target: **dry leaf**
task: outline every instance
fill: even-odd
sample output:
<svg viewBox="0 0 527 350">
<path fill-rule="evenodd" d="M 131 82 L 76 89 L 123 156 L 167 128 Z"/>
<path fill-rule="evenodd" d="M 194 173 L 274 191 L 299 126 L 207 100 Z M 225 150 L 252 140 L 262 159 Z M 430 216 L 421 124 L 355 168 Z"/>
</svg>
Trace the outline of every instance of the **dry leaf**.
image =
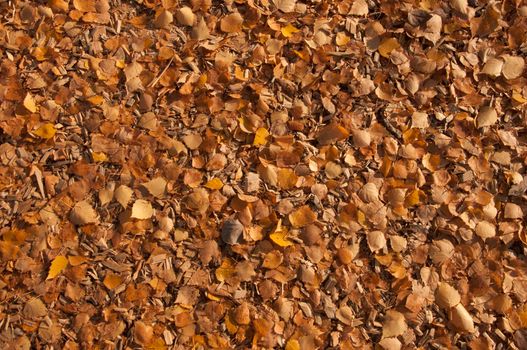
<svg viewBox="0 0 527 350">
<path fill-rule="evenodd" d="M 492 224 L 486 221 L 482 221 L 478 222 L 475 228 L 475 230 L 476 234 L 484 240 L 488 238 L 493 238 L 496 234 L 496 227 Z"/>
<path fill-rule="evenodd" d="M 118 275 L 111 272 L 110 272 L 108 273 L 107 273 L 104 279 L 103 283 L 107 289 L 108 288 L 110 290 L 114 289 L 119 286 L 122 282 L 122 278 Z"/>
<path fill-rule="evenodd" d="M 205 187 L 214 190 L 220 190 L 223 186 L 224 185 L 222 181 L 218 178 L 214 178 L 210 180 L 205 184 Z"/>
<path fill-rule="evenodd" d="M 397 311 L 393 310 L 387 310 L 383 326 L 382 335 L 383 338 L 396 337 L 403 334 L 407 330 L 407 326 L 405 318 L 403 314 Z"/>
<path fill-rule="evenodd" d="M 277 8 L 281 11 L 285 13 L 290 13 L 294 11 L 295 10 L 296 0 L 273 0 L 273 2 Z"/>
<path fill-rule="evenodd" d="M 22 311 L 22 314 L 26 317 L 31 319 L 40 318 L 45 316 L 49 313 L 45 305 L 40 298 L 31 298 L 25 305 Z"/>
<path fill-rule="evenodd" d="M 224 242 L 230 245 L 237 244 L 244 231 L 244 226 L 239 220 L 235 219 L 230 219 L 225 221 L 222 228 L 221 233 L 221 237 Z"/>
<path fill-rule="evenodd" d="M 123 185 L 121 185 L 115 190 L 114 195 L 118 203 L 124 208 L 126 208 L 131 199 L 133 194 L 133 190 L 127 186 Z"/>
<path fill-rule="evenodd" d="M 222 18 L 220 22 L 220 27 L 223 32 L 230 33 L 237 33 L 241 31 L 242 30 L 243 18 L 238 12 L 236 12 L 228 15 Z"/>
<path fill-rule="evenodd" d="M 380 55 L 384 57 L 389 58 L 392 51 L 399 48 L 401 46 L 396 38 L 389 38 L 381 42 L 381 43 L 378 48 L 378 51 Z"/>
<path fill-rule="evenodd" d="M 383 232 L 381 231 L 372 231 L 368 233 L 367 238 L 367 242 L 369 247 L 372 252 L 376 252 L 383 249 L 385 247 L 387 242 Z"/>
<path fill-rule="evenodd" d="M 143 220 L 149 219 L 153 216 L 154 212 L 151 203 L 145 200 L 139 199 L 134 202 L 133 207 L 132 205 L 131 218 L 133 218 Z"/>
<path fill-rule="evenodd" d="M 281 28 L 281 32 L 283 36 L 287 38 L 291 37 L 294 33 L 300 32 L 300 30 L 292 25 L 293 24 L 289 24 L 286 26 Z"/>
<path fill-rule="evenodd" d="M 366 130 L 354 130 L 352 133 L 353 137 L 353 141 L 356 147 L 367 147 L 370 145 L 371 141 L 371 137 L 370 133 Z"/>
<path fill-rule="evenodd" d="M 182 6 L 176 13 L 176 18 L 179 24 L 189 26 L 193 26 L 193 25 L 195 21 L 195 15 L 192 10 L 192 9 L 186 6 Z"/>
<path fill-rule="evenodd" d="M 57 256 L 52 262 L 50 266 L 47 278 L 46 277 L 47 280 L 55 278 L 57 276 L 67 267 L 68 263 L 68 259 L 64 256 Z"/>
<path fill-rule="evenodd" d="M 73 208 L 70 213 L 70 219 L 72 223 L 76 225 L 95 224 L 99 222 L 97 212 L 93 208 L 89 202 L 85 201 L 81 201 L 76 204 Z"/>
<path fill-rule="evenodd" d="M 489 59 L 488 59 L 484 66 L 482 70 L 482 73 L 490 76 L 495 78 L 500 76 L 502 72 L 502 68 L 504 64 L 503 60 L 499 58 L 491 58 Z"/>
<path fill-rule="evenodd" d="M 150 194 L 157 198 L 161 198 L 164 196 L 166 188 L 167 182 L 164 178 L 160 177 L 156 177 L 150 181 L 142 184 L 142 186 L 146 188 Z"/>
<path fill-rule="evenodd" d="M 476 124 L 478 128 L 489 126 L 490 126 L 496 123 L 498 119 L 497 113 L 495 109 L 493 107 L 489 106 L 485 106 L 480 108 L 478 115 L 476 119 Z"/>
<path fill-rule="evenodd" d="M 516 204 L 512 203 L 507 203 L 505 204 L 504 213 L 504 218 L 507 219 L 522 219 L 523 217 L 523 212 L 520 206 Z"/>
<path fill-rule="evenodd" d="M 503 76 L 507 79 L 514 79 L 520 77 L 523 73 L 525 66 L 525 59 L 520 56 L 503 56 L 504 61 L 502 71 Z"/>
<path fill-rule="evenodd" d="M 277 226 L 274 231 L 270 234 L 269 238 L 276 244 L 281 247 L 287 247 L 293 245 L 294 243 L 287 238 L 287 231 L 281 224 L 281 220 L 280 220 L 277 225 Z"/>
<path fill-rule="evenodd" d="M 56 130 L 53 124 L 49 123 L 46 123 L 41 126 L 36 130 L 32 133 L 44 139 L 49 139 L 53 138 L 56 133 Z"/>
<path fill-rule="evenodd" d="M 257 146 L 261 146 L 266 145 L 268 141 L 269 133 L 266 128 L 258 128 L 255 133 L 255 136 L 253 141 L 253 145 Z"/>
<path fill-rule="evenodd" d="M 293 227 L 303 227 L 316 221 L 317 215 L 309 206 L 305 205 L 292 212 L 289 216 L 289 221 Z"/>
<path fill-rule="evenodd" d="M 462 304 L 459 303 L 450 310 L 450 318 L 453 325 L 460 330 L 466 332 L 471 333 L 475 332 L 474 322 L 471 316 Z"/>
<path fill-rule="evenodd" d="M 457 290 L 448 284 L 443 282 L 439 283 L 437 288 L 435 294 L 436 301 L 439 306 L 443 308 L 448 309 L 455 306 L 460 303 L 461 299 L 460 295 Z"/>
<path fill-rule="evenodd" d="M 368 5 L 366 1 L 364 0 L 354 0 L 351 7 L 350 12 L 351 15 L 360 16 L 364 16 L 368 15 L 369 11 Z"/>
<path fill-rule="evenodd" d="M 34 113 L 37 111 L 37 107 L 36 102 L 33 97 L 30 93 L 27 93 L 24 99 L 23 104 L 26 109 L 32 113 Z"/>
<path fill-rule="evenodd" d="M 162 10 L 157 14 L 153 23 L 156 28 L 167 28 L 173 21 L 173 15 L 170 11 L 166 10 Z"/>
</svg>

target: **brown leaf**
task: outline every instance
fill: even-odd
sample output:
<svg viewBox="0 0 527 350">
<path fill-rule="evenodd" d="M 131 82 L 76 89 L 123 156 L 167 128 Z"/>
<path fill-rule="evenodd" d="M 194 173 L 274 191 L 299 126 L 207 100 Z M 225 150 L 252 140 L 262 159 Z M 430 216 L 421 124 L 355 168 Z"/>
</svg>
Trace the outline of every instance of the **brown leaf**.
<svg viewBox="0 0 527 350">
<path fill-rule="evenodd" d="M 220 27 L 223 32 L 230 33 L 236 33 L 240 32 L 242 28 L 243 18 L 238 12 L 236 12 L 228 15 L 222 18 L 220 22 Z"/>
<path fill-rule="evenodd" d="M 137 199 L 134 203 L 132 207 L 131 216 L 131 218 L 139 219 L 143 220 L 151 218 L 154 212 L 151 203 L 147 201 L 142 199 Z"/>
<path fill-rule="evenodd" d="M 289 216 L 289 220 L 293 227 L 303 227 L 309 224 L 311 224 L 316 221 L 317 215 L 309 206 L 305 205 L 292 212 Z"/>
<path fill-rule="evenodd" d="M 393 310 L 387 310 L 383 326 L 382 335 L 383 338 L 396 337 L 403 334 L 408 328 L 406 322 L 405 318 L 403 314 L 397 311 Z"/>
<path fill-rule="evenodd" d="M 95 224 L 99 222 L 97 212 L 93 208 L 89 202 L 85 201 L 81 201 L 76 204 L 73 208 L 70 213 L 70 219 L 72 223 L 76 225 Z"/>
</svg>

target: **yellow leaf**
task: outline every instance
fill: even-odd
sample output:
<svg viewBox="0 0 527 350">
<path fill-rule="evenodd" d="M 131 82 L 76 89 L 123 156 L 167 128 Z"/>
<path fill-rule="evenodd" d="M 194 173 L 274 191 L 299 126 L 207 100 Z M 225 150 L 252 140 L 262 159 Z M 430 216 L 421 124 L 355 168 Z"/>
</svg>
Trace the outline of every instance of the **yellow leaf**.
<svg viewBox="0 0 527 350">
<path fill-rule="evenodd" d="M 94 105 L 100 105 L 104 102 L 104 98 L 102 96 L 98 95 L 95 95 L 88 98 L 87 97 L 87 101 Z"/>
<path fill-rule="evenodd" d="M 218 190 L 222 188 L 224 184 L 223 183 L 219 178 L 213 178 L 205 184 L 205 187 L 214 190 Z"/>
<path fill-rule="evenodd" d="M 264 128 L 258 128 L 256 131 L 253 143 L 253 145 L 257 146 L 264 145 L 267 143 L 267 139 L 269 136 L 269 132 Z"/>
<path fill-rule="evenodd" d="M 335 40 L 337 45 L 342 46 L 346 45 L 350 40 L 351 40 L 349 36 L 348 36 L 343 32 L 338 32 L 336 36 L 336 40 Z"/>
<path fill-rule="evenodd" d="M 223 261 L 221 265 L 217 270 L 216 268 L 215 274 L 218 281 L 223 282 L 227 279 L 231 277 L 235 272 L 234 263 L 231 259 L 228 258 L 224 260 Z"/>
<path fill-rule="evenodd" d="M 404 203 L 406 207 L 409 207 L 414 206 L 420 203 L 420 190 L 415 189 L 406 196 Z"/>
<path fill-rule="evenodd" d="M 38 47 L 34 49 L 32 53 L 33 57 L 38 61 L 43 61 L 47 59 L 48 53 L 48 48 L 46 47 Z"/>
<path fill-rule="evenodd" d="M 37 109 L 36 103 L 33 97 L 30 93 L 27 93 L 27 94 L 24 99 L 23 104 L 24 107 L 29 111 L 33 113 L 34 113 L 38 110 Z"/>
<path fill-rule="evenodd" d="M 307 56 L 303 53 L 302 52 L 297 50 L 293 50 L 293 52 L 303 60 L 307 60 Z"/>
<path fill-rule="evenodd" d="M 111 290 L 115 288 L 121 284 L 122 280 L 122 278 L 118 275 L 111 272 L 107 273 L 103 281 L 103 283 L 107 288 Z"/>
<path fill-rule="evenodd" d="M 365 214 L 361 211 L 359 209 L 357 212 L 357 222 L 362 225 L 365 225 L 366 223 L 366 218 Z"/>
<path fill-rule="evenodd" d="M 47 279 L 52 279 L 56 277 L 59 274 L 67 267 L 68 263 L 68 259 L 64 256 L 58 256 L 52 261 L 48 274 Z"/>
<path fill-rule="evenodd" d="M 293 188 L 296 184 L 298 180 L 298 177 L 292 169 L 286 168 L 282 168 L 278 170 L 278 176 L 277 181 L 280 188 L 285 190 Z"/>
<path fill-rule="evenodd" d="M 514 101 L 519 103 L 522 104 L 527 102 L 527 100 L 522 94 L 515 92 L 514 94 L 513 92 L 512 98 Z"/>
<path fill-rule="evenodd" d="M 270 239 L 276 244 L 282 247 L 287 247 L 293 245 L 294 243 L 287 238 L 287 229 L 283 228 L 281 225 L 281 219 L 278 223 L 276 228 L 273 233 L 270 234 Z"/>
<path fill-rule="evenodd" d="M 46 123 L 40 127 L 35 131 L 32 133 L 44 139 L 52 139 L 56 132 L 54 125 L 50 123 Z"/>
<path fill-rule="evenodd" d="M 298 341 L 299 340 L 294 339 L 290 339 L 287 343 L 285 347 L 285 350 L 300 350 L 300 345 Z"/>
<path fill-rule="evenodd" d="M 145 346 L 145 350 L 163 350 L 167 349 L 167 347 L 163 339 L 159 337 L 156 338 L 151 341 L 151 342 L 146 345 Z"/>
<path fill-rule="evenodd" d="M 88 261 L 88 258 L 83 256 L 69 256 L 68 259 L 70 265 L 74 266 L 78 266 Z"/>
<path fill-rule="evenodd" d="M 296 33 L 300 31 L 301 30 L 297 28 L 290 24 L 289 24 L 286 26 L 281 28 L 281 32 L 283 36 L 287 38 L 291 37 L 294 33 Z"/>
<path fill-rule="evenodd" d="M 209 300 L 215 301 L 219 301 L 222 299 L 217 296 L 208 292 L 206 292 L 206 295 Z"/>
<path fill-rule="evenodd" d="M 121 68 L 122 69 L 126 67 L 126 64 L 124 60 L 116 60 L 116 64 L 115 62 L 117 68 Z"/>
<path fill-rule="evenodd" d="M 101 152 L 92 152 L 92 157 L 95 162 L 104 162 L 108 160 L 108 158 L 105 153 Z"/>
<path fill-rule="evenodd" d="M 238 327 L 231 319 L 231 317 L 229 313 L 227 313 L 224 320 L 225 326 L 227 330 L 230 334 L 234 334 L 237 332 L 238 328 Z"/>
<path fill-rule="evenodd" d="M 400 47 L 400 45 L 396 38 L 388 38 L 381 43 L 378 48 L 379 54 L 384 57 L 387 58 L 389 57 L 392 51 Z"/>
</svg>

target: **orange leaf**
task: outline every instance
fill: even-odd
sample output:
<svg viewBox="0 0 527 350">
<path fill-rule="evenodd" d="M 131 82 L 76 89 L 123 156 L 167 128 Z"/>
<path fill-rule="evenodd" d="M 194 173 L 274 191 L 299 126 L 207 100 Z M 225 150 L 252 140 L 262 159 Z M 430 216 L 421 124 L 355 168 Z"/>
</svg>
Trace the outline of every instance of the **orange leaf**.
<svg viewBox="0 0 527 350">
<path fill-rule="evenodd" d="M 388 59 L 392 51 L 400 47 L 400 45 L 396 38 L 389 38 L 385 40 L 379 45 L 378 50 L 380 55 Z"/>
<path fill-rule="evenodd" d="M 294 33 L 300 32 L 300 29 L 297 28 L 290 24 L 289 24 L 286 26 L 281 28 L 281 32 L 283 36 L 287 38 L 291 37 Z"/>
<path fill-rule="evenodd" d="M 34 113 L 38 110 L 37 109 L 36 103 L 33 97 L 30 93 L 27 93 L 27 94 L 24 99 L 23 104 L 24 107 L 29 111 L 33 113 Z"/>
<path fill-rule="evenodd" d="M 108 273 L 107 273 L 104 279 L 103 283 L 107 288 L 111 290 L 115 288 L 121 284 L 122 280 L 122 278 L 118 275 L 110 272 Z"/>
<path fill-rule="evenodd" d="M 232 276 L 235 272 L 234 264 L 233 260 L 232 260 L 228 258 L 224 260 L 223 261 L 221 265 L 217 270 L 216 268 L 215 274 L 218 281 L 223 282 Z"/>
<path fill-rule="evenodd" d="M 270 239 L 276 244 L 282 247 L 287 247 L 293 245 L 294 243 L 287 238 L 287 230 L 281 226 L 281 219 L 278 223 L 276 228 L 274 232 L 269 235 Z"/>
<path fill-rule="evenodd" d="M 205 187 L 214 190 L 218 190 L 222 188 L 224 184 L 223 183 L 219 178 L 214 178 L 210 180 L 205 184 Z"/>
</svg>

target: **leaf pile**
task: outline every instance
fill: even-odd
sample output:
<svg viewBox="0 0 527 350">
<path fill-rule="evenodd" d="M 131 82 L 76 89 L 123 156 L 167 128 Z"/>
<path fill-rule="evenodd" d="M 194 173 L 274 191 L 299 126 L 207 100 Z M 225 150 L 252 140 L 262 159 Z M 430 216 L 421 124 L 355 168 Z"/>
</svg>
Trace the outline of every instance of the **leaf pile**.
<svg viewBox="0 0 527 350">
<path fill-rule="evenodd" d="M 254 1 L 166 0 L 49 0 L 0 2 L 0 325 L 1 348 L 120 349 L 420 349 L 527 349 L 527 261 L 526 257 L 527 123 L 527 5 L 526 1 L 431 0 L 415 1 L 365 0 L 317 1 L 287 0 Z"/>
</svg>

